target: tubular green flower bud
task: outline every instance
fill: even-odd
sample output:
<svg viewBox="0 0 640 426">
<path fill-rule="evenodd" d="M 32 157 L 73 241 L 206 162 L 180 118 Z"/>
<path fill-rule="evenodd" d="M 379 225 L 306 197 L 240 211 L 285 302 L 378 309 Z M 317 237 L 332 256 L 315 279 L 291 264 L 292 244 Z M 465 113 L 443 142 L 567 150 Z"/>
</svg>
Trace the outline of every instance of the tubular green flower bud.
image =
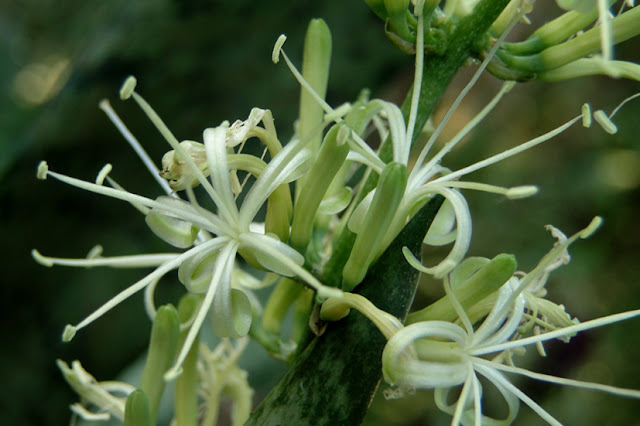
<svg viewBox="0 0 640 426">
<path fill-rule="evenodd" d="M 516 43 L 506 43 L 502 46 L 510 52 L 516 55 L 531 55 L 539 52 L 549 47 L 559 44 L 585 28 L 596 20 L 599 14 L 597 8 L 594 8 L 588 12 L 584 13 L 572 10 L 549 22 L 539 28 L 525 41 Z M 608 3 L 613 3 L 613 0 L 608 0 Z"/>
<path fill-rule="evenodd" d="M 388 36 L 398 35 L 401 40 L 413 42 L 415 41 L 415 34 L 412 34 L 408 27 L 407 14 L 410 2 L 410 0 L 384 0 L 385 7 L 388 15 L 386 20 L 387 26 L 386 31 Z"/>
<path fill-rule="evenodd" d="M 568 41 L 548 48 L 535 55 L 525 56 L 514 56 L 504 51 L 497 54 L 507 65 L 521 70 L 533 72 L 549 71 L 590 55 L 599 52 L 601 48 L 601 33 L 598 27 L 591 29 Z M 640 34 L 640 8 L 636 7 L 612 19 L 610 23 L 611 27 L 611 43 L 616 44 Z"/>
<path fill-rule="evenodd" d="M 154 424 L 149 413 L 149 403 L 144 391 L 141 389 L 137 389 L 128 396 L 126 403 L 125 410 L 124 426 L 150 426 Z"/>
<path fill-rule="evenodd" d="M 180 329 L 180 325 L 177 310 L 171 305 L 166 305 L 161 307 L 157 310 L 152 329 L 148 353 L 140 384 L 140 390 L 142 390 L 148 399 L 148 407 L 149 424 L 156 424 L 156 419 L 158 410 L 165 385 L 164 374 L 170 367 L 175 355 L 178 345 L 178 340 Z M 125 412 L 125 422 L 127 417 Z M 127 406 L 130 404 L 128 399 Z M 136 425 L 139 423 L 130 423 Z"/>
<path fill-rule="evenodd" d="M 594 58 L 587 58 L 579 59 L 566 65 L 551 70 L 538 73 L 536 79 L 543 81 L 560 81 L 584 76 L 595 75 L 608 75 L 613 77 L 630 79 L 640 81 L 640 65 L 631 62 L 614 60 L 610 61 L 596 57 Z"/>
<path fill-rule="evenodd" d="M 329 28 L 322 19 L 313 19 L 309 24 L 306 35 L 304 47 L 302 70 L 303 77 L 321 98 L 325 97 L 327 88 L 332 48 L 332 38 Z M 316 129 L 318 125 L 322 122 L 324 113 L 322 107 L 306 89 L 302 88 L 300 98 L 299 123 L 298 132 L 301 139 L 305 138 Z M 319 148 L 322 134 L 318 133 L 309 139 L 308 145 L 315 152 Z"/>
<path fill-rule="evenodd" d="M 380 249 L 380 245 L 388 228 L 396 213 L 405 191 L 408 175 L 406 166 L 395 162 L 391 162 L 385 166 L 381 174 L 373 199 L 364 219 L 362 230 L 357 236 L 349 258 L 343 270 L 343 290 L 350 291 L 356 287 L 365 276 L 369 266 Z"/>
<path fill-rule="evenodd" d="M 344 162 L 349 152 L 349 146 L 338 138 L 341 130 L 347 128 L 342 125 L 334 125 L 325 137 L 319 151 L 317 159 L 308 173 L 304 183 L 300 188 L 300 193 L 297 198 L 291 231 L 291 243 L 294 248 L 303 253 L 305 252 L 311 238 L 314 217 L 322 200 L 334 177 Z"/>
<path fill-rule="evenodd" d="M 517 266 L 515 256 L 508 254 L 499 254 L 478 270 L 470 275 L 458 285 L 453 284 L 453 292 L 465 311 L 478 302 L 498 289 L 513 276 Z M 446 295 L 434 303 L 419 311 L 409 314 L 407 324 L 423 321 L 435 320 L 448 321 L 454 321 L 458 316 L 451 302 L 450 297 Z M 475 258 L 468 258 L 451 273 L 450 277 L 454 278 L 454 274 L 468 273 L 466 266 L 474 266 L 470 261 Z"/>
</svg>

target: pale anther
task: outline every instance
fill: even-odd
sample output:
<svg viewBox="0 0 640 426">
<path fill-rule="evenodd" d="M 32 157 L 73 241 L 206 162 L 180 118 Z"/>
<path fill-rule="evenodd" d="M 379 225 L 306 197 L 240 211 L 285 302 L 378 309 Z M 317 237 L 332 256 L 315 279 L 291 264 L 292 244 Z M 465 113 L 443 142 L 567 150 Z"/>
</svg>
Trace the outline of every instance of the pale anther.
<svg viewBox="0 0 640 426">
<path fill-rule="evenodd" d="M 601 110 L 597 110 L 593 115 L 593 117 L 598 124 L 602 127 L 604 131 L 610 134 L 614 134 L 617 133 L 617 127 L 610 119 L 605 112 Z"/>
<path fill-rule="evenodd" d="M 108 162 L 100 171 L 97 176 L 95 182 L 98 185 L 103 185 L 103 183 L 108 174 L 110 173 L 112 169 L 112 165 Z"/>
<path fill-rule="evenodd" d="M 582 121 L 583 127 L 588 128 L 591 126 L 591 110 L 589 104 L 585 103 L 582 107 Z"/>
<path fill-rule="evenodd" d="M 122 100 L 126 100 L 130 98 L 132 95 L 134 91 L 137 84 L 137 79 L 133 76 L 129 76 L 125 81 L 122 86 L 120 92 L 120 97 Z"/>
<path fill-rule="evenodd" d="M 68 342 L 72 340 L 76 333 L 77 329 L 75 326 L 71 325 L 67 325 L 64 330 L 63 332 L 62 339 L 63 342 Z"/>
<path fill-rule="evenodd" d="M 287 38 L 285 34 L 281 34 L 278 38 L 274 46 L 274 48 L 272 54 L 272 61 L 277 64 L 279 61 L 280 54 L 282 47 L 285 42 Z"/>
<path fill-rule="evenodd" d="M 37 171 L 37 178 L 41 180 L 45 180 L 47 176 L 48 171 L 49 171 L 47 162 L 45 161 L 41 161 L 38 166 Z"/>
</svg>

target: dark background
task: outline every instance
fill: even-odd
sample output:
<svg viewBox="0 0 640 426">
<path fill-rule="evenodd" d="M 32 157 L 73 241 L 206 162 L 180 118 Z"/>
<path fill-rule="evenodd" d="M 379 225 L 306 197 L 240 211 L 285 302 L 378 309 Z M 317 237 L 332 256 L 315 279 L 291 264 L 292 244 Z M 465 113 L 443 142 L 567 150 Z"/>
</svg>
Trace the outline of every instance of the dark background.
<svg viewBox="0 0 640 426">
<path fill-rule="evenodd" d="M 308 19 L 324 17 L 332 31 L 334 44 L 328 100 L 334 105 L 354 99 L 362 87 L 370 87 L 373 96 L 400 102 L 412 77 L 412 59 L 394 50 L 384 36 L 382 23 L 361 2 L 321 1 L 57 1 L 5 1 L 0 8 L 0 220 L 3 347 L 0 357 L 0 425 L 68 425 L 68 405 L 77 400 L 55 367 L 55 359 L 78 360 L 99 380 L 112 379 L 143 354 L 150 326 L 138 295 L 90 326 L 67 345 L 59 341 L 64 324 L 78 322 L 114 294 L 143 276 L 144 272 L 130 270 L 45 268 L 31 260 L 32 247 L 52 256 L 83 257 L 95 243 L 103 244 L 106 256 L 166 251 L 170 249 L 148 231 L 140 215 L 126 204 L 72 188 L 53 180 L 36 181 L 35 168 L 45 158 L 52 170 L 91 181 L 106 162 L 114 164 L 113 177 L 128 190 L 152 196 L 161 193 L 124 141 L 97 106 L 100 99 L 109 98 L 117 112 L 157 162 L 168 147 L 134 103 L 120 102 L 116 93 L 127 74 L 138 77 L 138 88 L 180 139 L 200 140 L 203 128 L 246 117 L 253 106 L 272 109 L 281 139 L 288 140 L 297 111 L 299 87 L 283 64 L 274 65 L 270 59 L 272 46 L 280 32 L 289 35 L 285 49 L 297 64 Z M 606 223 L 596 235 L 571 247 L 572 263 L 553 274 L 548 285 L 552 300 L 565 304 L 569 312 L 584 320 L 640 307 L 637 216 L 640 179 L 640 155 L 638 151 L 640 101 L 634 101 L 615 117 L 621 131 L 612 137 L 599 128 L 585 129 L 578 126 L 517 158 L 471 175 L 472 180 L 503 185 L 539 184 L 541 193 L 529 200 L 510 201 L 498 196 L 467 192 L 474 220 L 474 239 L 470 254 L 491 257 L 500 252 L 515 253 L 523 271 L 530 271 L 554 242 L 542 226 L 550 222 L 570 235 L 586 226 L 594 215 L 602 215 Z M 595 77 L 551 84 L 533 82 L 517 86 L 467 141 L 443 162 L 453 170 L 548 131 L 578 114 L 583 101 L 608 111 L 640 87 L 634 82 Z M 548 358 L 527 357 L 523 364 L 540 372 L 640 389 L 638 320 L 579 335 L 568 344 L 547 344 Z M 565 424 L 631 424 L 637 417 L 637 401 L 517 379 L 513 380 Z M 404 400 L 375 403 L 368 420 L 372 424 L 448 424 L 448 418 L 437 411 L 428 392 Z M 487 75 L 471 93 L 448 128 L 451 137 L 494 95 L 501 83 Z M 281 373 L 266 356 L 250 362 L 250 380 L 261 395 Z M 472 72 L 465 68 L 440 106 L 440 117 Z M 635 40 L 619 46 L 616 57 L 639 62 L 639 44 Z M 181 291 L 171 277 L 161 284 L 159 299 L 174 300 Z M 517 424 L 538 424 L 542 421 L 523 405 Z M 422 299 L 437 297 L 439 285 L 425 283 Z M 533 14 L 534 24 L 544 22 L 546 9 Z"/>
</svg>

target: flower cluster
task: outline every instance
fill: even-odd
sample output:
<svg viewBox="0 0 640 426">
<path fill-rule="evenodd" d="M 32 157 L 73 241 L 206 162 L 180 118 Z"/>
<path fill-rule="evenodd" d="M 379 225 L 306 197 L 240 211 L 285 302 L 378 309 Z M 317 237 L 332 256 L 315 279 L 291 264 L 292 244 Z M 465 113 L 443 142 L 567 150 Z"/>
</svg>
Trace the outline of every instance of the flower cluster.
<svg viewBox="0 0 640 426">
<path fill-rule="evenodd" d="M 73 411 L 86 418 L 140 418 L 140 424 L 154 424 L 165 381 L 176 380 L 176 420 L 196 424 L 201 411 L 204 424 L 215 424 L 221 395 L 230 395 L 235 404 L 234 424 L 242 424 L 250 414 L 252 392 L 245 373 L 236 364 L 250 336 L 277 358 L 291 360 L 303 349 L 309 333 L 322 320 L 337 321 L 354 308 L 366 315 L 388 340 L 381 357 L 385 381 L 398 387 L 396 395 L 415 388 L 435 389 L 437 407 L 453 416 L 453 423 L 512 422 L 521 400 L 552 425 L 559 422 L 507 380 L 503 372 L 639 398 L 639 392 L 545 376 L 515 367 L 512 356 L 534 343 L 544 356 L 543 342 L 640 315 L 634 311 L 582 323 L 566 314 L 564 307 L 546 299 L 545 286 L 550 272 L 569 261 L 568 246 L 578 238 L 586 238 L 599 226 L 599 219 L 569 239 L 556 228 L 548 227 L 558 242 L 530 273 L 516 272 L 515 257 L 466 258 L 472 235 L 472 219 L 463 190 L 478 190 L 516 199 L 534 195 L 538 188 L 528 185 L 509 188 L 465 180 L 467 175 L 541 144 L 579 122 L 588 128 L 592 118 L 589 106 L 557 128 L 496 155 L 452 171 L 441 162 L 492 110 L 516 82 L 506 81 L 493 99 L 460 131 L 436 152 L 432 152 L 452 114 L 485 69 L 508 80 L 542 79 L 553 80 L 598 73 L 639 79 L 638 65 L 612 61 L 610 46 L 638 33 L 638 7 L 611 18 L 606 0 L 561 3 L 568 13 L 542 27 L 523 43 L 504 43 L 508 31 L 531 10 L 530 2 L 513 0 L 489 30 L 475 55 L 483 60 L 476 74 L 420 149 L 413 149 L 428 117 L 421 108 L 425 52 L 441 53 L 454 27 L 472 15 L 477 2 L 448 0 L 442 10 L 437 2 L 416 1 L 411 13 L 408 1 L 381 0 L 367 2 L 386 23 L 387 34 L 396 44 L 415 54 L 415 79 L 407 113 L 392 103 L 364 96 L 334 109 L 324 100 L 331 53 L 331 33 L 321 19 L 310 22 L 301 73 L 283 51 L 284 35 L 279 38 L 273 50 L 273 62 L 283 58 L 302 88 L 300 115 L 293 138 L 285 144 L 279 138 L 270 109 L 254 108 L 246 119 L 205 128 L 201 141 L 179 141 L 136 89 L 136 78 L 127 77 L 119 97 L 135 100 L 170 146 L 158 169 L 106 100 L 100 105 L 142 159 L 167 195 L 153 199 L 129 192 L 110 176 L 112 165 L 106 165 L 92 183 L 51 171 L 44 161 L 38 166 L 39 179 L 53 178 L 79 188 L 126 202 L 142 213 L 147 227 L 177 251 L 103 258 L 99 245 L 84 259 L 53 258 L 33 251 L 34 258 L 43 265 L 134 267 L 155 268 L 77 324 L 65 327 L 63 341 L 70 341 L 76 333 L 137 292 L 145 291 L 145 309 L 154 324 L 141 386 L 97 382 L 77 363 L 58 362 L 66 380 L 96 412 L 76 404 Z M 426 245 L 453 245 L 448 255 L 436 265 L 426 266 L 405 247 L 406 265 L 443 280 L 446 297 L 408 316 L 406 324 L 355 293 L 370 269 L 416 213 L 437 195 L 446 199 L 423 238 Z M 171 305 L 155 308 L 154 291 L 159 280 L 173 270 L 186 292 L 177 309 Z M 502 395 L 510 411 L 504 420 L 491 419 L 482 413 L 482 388 L 477 375 L 485 377 Z M 225 340 L 214 351 L 199 342 L 201 327 L 209 315 L 214 333 Z M 592 116 L 608 133 L 617 130 L 611 121 L 612 115 L 599 110 Z M 365 140 L 374 131 L 386 143 L 376 152 Z M 273 287 L 265 307 L 252 290 Z M 245 145 L 258 142 L 263 155 L 245 154 Z M 457 403 L 449 404 L 451 391 L 461 386 Z M 600 25 L 571 38 L 600 17 Z M 205 208 L 200 194 L 215 205 L 214 211 Z M 288 311 L 293 312 L 293 327 L 284 324 Z M 592 58 L 595 43 L 603 54 Z M 129 398 L 112 395 L 115 389 Z"/>
</svg>

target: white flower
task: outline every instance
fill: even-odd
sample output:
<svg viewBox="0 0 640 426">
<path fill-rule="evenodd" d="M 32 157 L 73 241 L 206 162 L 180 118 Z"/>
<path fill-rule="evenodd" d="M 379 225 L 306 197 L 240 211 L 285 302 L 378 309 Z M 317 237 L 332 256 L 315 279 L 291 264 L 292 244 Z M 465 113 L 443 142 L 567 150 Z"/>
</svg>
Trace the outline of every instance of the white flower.
<svg viewBox="0 0 640 426">
<path fill-rule="evenodd" d="M 154 233 L 175 247 L 186 249 L 183 253 L 174 253 L 104 258 L 100 257 L 76 260 L 45 257 L 34 251 L 34 258 L 47 266 L 58 264 L 78 266 L 157 267 L 154 271 L 117 295 L 80 323 L 66 327 L 62 340 L 69 341 L 78 330 L 86 326 L 131 295 L 147 287 L 152 289 L 159 279 L 169 271 L 179 268 L 179 277 L 189 291 L 204 293 L 204 299 L 174 366 L 165 377 L 172 378 L 180 373 L 180 366 L 197 335 L 210 308 L 214 319 L 214 328 L 221 336 L 241 336 L 248 332 L 251 321 L 251 305 L 243 291 L 231 288 L 231 277 L 238 252 L 251 264 L 285 276 L 296 276 L 316 290 L 320 297 L 340 297 L 341 291 L 323 285 L 303 267 L 303 256 L 271 234 L 252 232 L 251 225 L 260 209 L 278 189 L 288 191 L 286 184 L 300 175 L 299 169 L 310 160 L 310 152 L 298 143 L 291 143 L 282 148 L 273 135 L 263 136 L 273 156 L 268 164 L 257 158 L 259 166 L 249 169 L 258 175 L 255 182 L 247 193 L 241 206 L 237 207 L 229 162 L 229 148 L 242 143 L 254 133 L 273 131 L 267 123 L 266 130 L 258 126 L 259 121 L 271 116 L 260 110 L 253 110 L 247 122 L 234 124 L 231 128 L 226 122 L 217 127 L 206 129 L 203 134 L 204 157 L 196 150 L 186 151 L 194 144 L 180 144 L 148 104 L 134 90 L 136 81 L 130 78 L 125 83 L 121 92 L 124 99 L 133 96 L 175 151 L 174 156 L 179 156 L 182 168 L 177 172 L 188 197 L 188 202 L 171 192 L 154 200 L 128 192 L 107 176 L 110 166 L 102 170 L 94 184 L 50 171 L 44 161 L 38 168 L 38 178 L 52 177 L 79 188 L 129 202 L 145 214 L 145 221 Z M 191 179 L 197 180 L 218 208 L 217 214 L 200 207 L 191 188 Z M 288 218 L 286 198 L 280 197 L 281 205 L 269 205 L 278 210 L 274 216 L 283 215 Z M 142 155 L 151 170 L 157 172 L 153 162 Z M 101 185 L 106 178 L 112 188 Z M 204 174 L 206 168 L 210 181 Z"/>
<path fill-rule="evenodd" d="M 442 321 L 422 321 L 406 326 L 393 334 L 383 352 L 383 374 L 387 382 L 407 389 L 435 389 L 435 399 L 439 408 L 453 416 L 452 424 L 477 425 L 495 422 L 508 425 L 516 416 L 520 401 L 524 402 L 549 424 L 556 425 L 561 424 L 538 404 L 512 384 L 503 373 L 520 374 L 534 379 L 569 386 L 600 391 L 640 399 L 640 391 L 566 379 L 536 373 L 514 366 L 512 355 L 522 351 L 527 346 L 544 342 L 556 338 L 567 339 L 579 332 L 640 316 L 640 309 L 580 323 L 569 321 L 559 326 L 553 323 L 547 326 L 554 330 L 522 338 L 527 322 L 543 322 L 537 318 L 543 286 L 547 279 L 549 272 L 568 260 L 566 249 L 574 239 L 588 237 L 600 223 L 597 217 L 589 227 L 567 239 L 553 227 L 553 232 L 559 240 L 549 254 L 545 256 L 533 271 L 521 278 L 514 276 L 502 286 L 492 303 L 492 308 L 480 326 L 474 328 L 471 316 L 462 308 L 450 286 L 445 280 L 445 290 L 463 325 Z M 504 419 L 493 419 L 482 414 L 482 387 L 477 375 L 484 376 L 499 392 L 507 403 L 508 413 Z M 463 386 L 456 403 L 450 404 L 449 392 L 459 386 Z M 486 355 L 493 355 L 492 359 L 485 359 Z M 563 308 L 555 306 L 565 315 Z"/>
</svg>

